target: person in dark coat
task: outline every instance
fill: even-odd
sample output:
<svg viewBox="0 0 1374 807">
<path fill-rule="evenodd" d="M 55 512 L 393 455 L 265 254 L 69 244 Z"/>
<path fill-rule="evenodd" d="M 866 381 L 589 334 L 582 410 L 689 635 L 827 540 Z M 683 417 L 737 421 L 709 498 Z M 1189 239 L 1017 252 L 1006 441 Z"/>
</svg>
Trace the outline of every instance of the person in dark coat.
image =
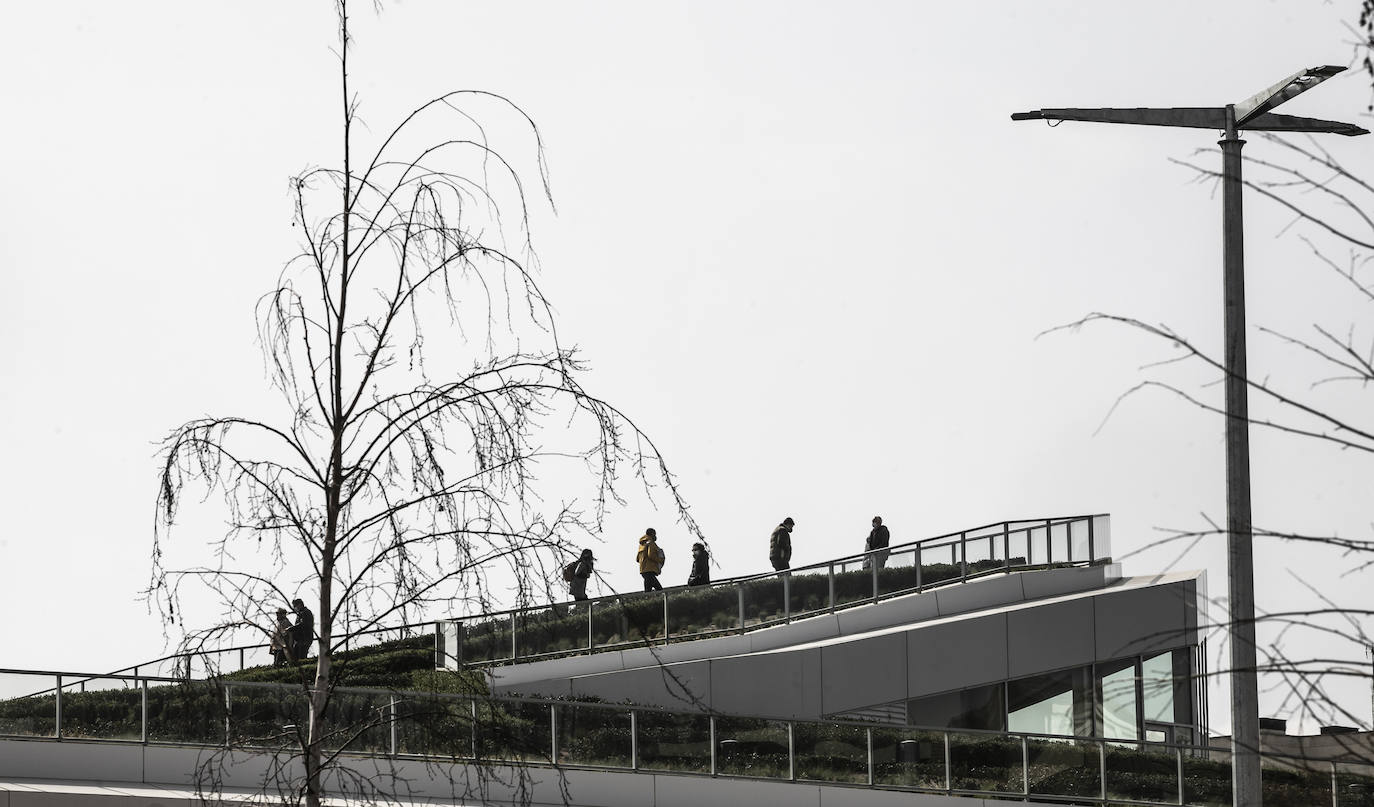
<svg viewBox="0 0 1374 807">
<path fill-rule="evenodd" d="M 584 549 L 574 567 L 570 584 L 570 591 L 575 601 L 587 600 L 586 588 L 589 578 L 593 575 L 595 559 L 591 549 Z"/>
<path fill-rule="evenodd" d="M 773 532 L 770 538 L 770 547 L 769 558 L 774 569 L 780 571 L 789 569 L 792 549 L 790 536 L 795 522 L 791 517 L 786 517 Z"/>
<path fill-rule="evenodd" d="M 687 585 L 690 586 L 709 585 L 710 581 L 709 566 L 709 555 L 703 543 L 697 542 L 692 545 L 692 563 Z"/>
<path fill-rule="evenodd" d="M 872 528 L 865 544 L 865 552 L 873 552 L 865 562 L 865 568 L 871 561 L 880 571 L 884 566 L 889 554 L 888 549 L 890 538 L 890 533 L 888 527 L 884 526 L 880 516 L 874 516 L 872 520 Z"/>
<path fill-rule="evenodd" d="M 291 627 L 293 652 L 294 660 L 300 660 L 306 658 L 309 654 L 311 644 L 314 638 L 314 625 L 315 621 L 313 612 L 309 610 L 301 599 L 297 598 L 292 601 L 292 608 L 296 615 L 296 623 Z"/>
</svg>

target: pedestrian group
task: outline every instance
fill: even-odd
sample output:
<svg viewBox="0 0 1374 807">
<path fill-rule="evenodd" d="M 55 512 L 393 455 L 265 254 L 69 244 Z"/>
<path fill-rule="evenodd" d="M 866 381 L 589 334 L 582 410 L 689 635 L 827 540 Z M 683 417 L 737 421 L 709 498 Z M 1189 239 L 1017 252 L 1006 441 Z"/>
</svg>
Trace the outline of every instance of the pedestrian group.
<svg viewBox="0 0 1374 807">
<path fill-rule="evenodd" d="M 656 530 L 650 526 L 639 540 L 636 560 L 643 583 L 644 591 L 660 591 L 664 588 L 658 579 L 666 563 L 666 554 L 659 544 Z M 595 558 L 591 549 L 583 549 L 578 559 L 564 567 L 562 575 L 575 601 L 588 600 L 586 590 L 587 582 L 594 573 Z M 791 535 L 796 523 L 790 516 L 784 518 L 769 536 L 769 561 L 775 571 L 789 571 L 792 554 Z M 890 532 L 880 516 L 873 516 L 872 527 L 865 542 L 864 568 L 883 569 L 889 554 Z M 710 581 L 709 554 L 703 542 L 692 543 L 692 561 L 686 586 L 708 585 Z"/>
</svg>

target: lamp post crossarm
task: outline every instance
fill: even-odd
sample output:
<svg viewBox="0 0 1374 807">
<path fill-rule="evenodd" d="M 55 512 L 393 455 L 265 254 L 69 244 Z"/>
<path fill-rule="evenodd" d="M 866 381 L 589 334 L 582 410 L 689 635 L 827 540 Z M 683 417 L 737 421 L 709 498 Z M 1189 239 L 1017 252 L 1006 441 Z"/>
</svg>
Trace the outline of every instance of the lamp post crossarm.
<svg viewBox="0 0 1374 807">
<path fill-rule="evenodd" d="M 1095 122 L 1208 129 L 1221 131 L 1226 129 L 1226 110 L 1221 107 L 1178 107 L 1174 108 L 1067 108 L 1045 109 L 1013 114 L 1011 120 L 1038 120 Z M 1367 130 L 1353 124 L 1267 112 L 1251 117 L 1241 125 L 1237 112 L 1238 129 L 1245 130 L 1334 133 L 1349 136 L 1368 134 Z"/>
</svg>

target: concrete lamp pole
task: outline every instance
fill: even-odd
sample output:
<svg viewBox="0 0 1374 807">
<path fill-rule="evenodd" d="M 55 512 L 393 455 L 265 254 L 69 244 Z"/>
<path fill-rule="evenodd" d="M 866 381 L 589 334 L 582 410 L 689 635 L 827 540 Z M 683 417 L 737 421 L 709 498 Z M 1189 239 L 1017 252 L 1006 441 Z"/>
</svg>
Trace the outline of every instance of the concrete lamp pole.
<svg viewBox="0 0 1374 807">
<path fill-rule="evenodd" d="M 1242 145 L 1238 132 L 1245 130 L 1334 133 L 1350 136 L 1367 134 L 1366 130 L 1351 124 L 1276 114 L 1270 110 L 1343 70 L 1341 66 L 1321 66 L 1299 72 L 1239 104 L 1208 108 L 1045 109 L 1011 115 L 1012 120 L 1080 121 L 1182 127 L 1222 130 L 1223 180 L 1224 339 L 1226 380 L 1226 471 L 1229 593 L 1231 632 L 1231 696 L 1233 783 L 1233 804 L 1239 807 L 1260 807 L 1262 801 L 1259 744 L 1248 423 L 1242 208 Z"/>
</svg>

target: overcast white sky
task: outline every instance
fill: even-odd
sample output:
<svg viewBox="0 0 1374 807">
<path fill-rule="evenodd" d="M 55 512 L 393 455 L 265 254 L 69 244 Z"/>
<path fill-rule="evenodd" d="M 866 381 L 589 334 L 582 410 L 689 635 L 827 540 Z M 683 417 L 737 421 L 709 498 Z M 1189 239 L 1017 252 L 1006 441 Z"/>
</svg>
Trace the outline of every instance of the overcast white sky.
<svg viewBox="0 0 1374 807">
<path fill-rule="evenodd" d="M 795 565 L 858 550 L 876 512 L 902 541 L 1006 519 L 1110 512 L 1118 556 L 1150 545 L 1160 527 L 1197 528 L 1224 518 L 1222 422 L 1159 394 L 1131 398 L 1097 431 L 1118 395 L 1148 376 L 1140 366 L 1173 355 L 1167 346 L 1110 326 L 1037 338 L 1037 333 L 1099 310 L 1165 323 L 1211 349 L 1221 341 L 1220 199 L 1169 160 L 1215 144 L 1214 132 L 1009 122 L 1010 112 L 1053 106 L 1204 106 L 1239 101 L 1301 67 L 1350 61 L 1354 2 L 891 2 L 451 3 L 411 1 L 357 14 L 355 80 L 363 117 L 378 135 L 410 107 L 452 88 L 480 88 L 507 94 L 533 116 L 545 135 L 558 213 L 537 212 L 533 234 L 563 336 L 593 361 L 588 386 L 632 415 L 661 446 L 714 547 L 719 577 L 765 570 L 767 533 L 786 514 L 797 519 Z M 0 31 L 0 179 L 0 458 L 0 667 L 93 670 L 135 663 L 165 651 L 160 625 L 135 598 L 147 579 L 159 438 L 188 417 L 249 411 L 267 401 L 252 307 L 296 249 L 286 180 L 307 166 L 338 160 L 335 34 L 330 2 L 202 4 L 89 2 L 27 4 Z M 1368 535 L 1369 463 L 1297 442 L 1255 438 L 1255 521 L 1277 527 Z M 1367 323 L 1370 313 L 1317 267 L 1277 210 L 1247 200 L 1250 321 L 1298 329 L 1313 321 Z M 1345 603 L 1367 602 L 1368 575 L 1339 576 L 1349 558 L 1264 543 L 1256 549 L 1262 611 L 1314 605 L 1296 575 Z M 686 579 L 688 540 L 669 515 L 638 506 L 613 514 L 598 553 L 605 573 L 634 588 L 634 541 L 653 523 L 673 558 L 664 581 Z M 1350 74 L 1290 103 L 1282 111 L 1363 122 L 1369 80 Z M 1173 546 L 1131 557 L 1127 572 L 1207 568 L 1213 596 L 1225 594 L 1223 540 L 1212 539 L 1181 557 Z M 1252 343 L 1251 368 L 1304 390 L 1311 371 L 1269 342 Z M 1374 167 L 1374 138 L 1328 143 L 1348 164 Z M 1369 723 L 1368 681 L 1340 689 L 1343 704 Z M 1355 654 L 1316 638 L 1288 638 L 1294 655 Z M 1283 692 L 1269 691 L 1262 712 L 1275 712 Z M 1213 725 L 1227 725 L 1218 690 Z M 1219 387 L 1193 387 L 1219 401 Z"/>
</svg>

